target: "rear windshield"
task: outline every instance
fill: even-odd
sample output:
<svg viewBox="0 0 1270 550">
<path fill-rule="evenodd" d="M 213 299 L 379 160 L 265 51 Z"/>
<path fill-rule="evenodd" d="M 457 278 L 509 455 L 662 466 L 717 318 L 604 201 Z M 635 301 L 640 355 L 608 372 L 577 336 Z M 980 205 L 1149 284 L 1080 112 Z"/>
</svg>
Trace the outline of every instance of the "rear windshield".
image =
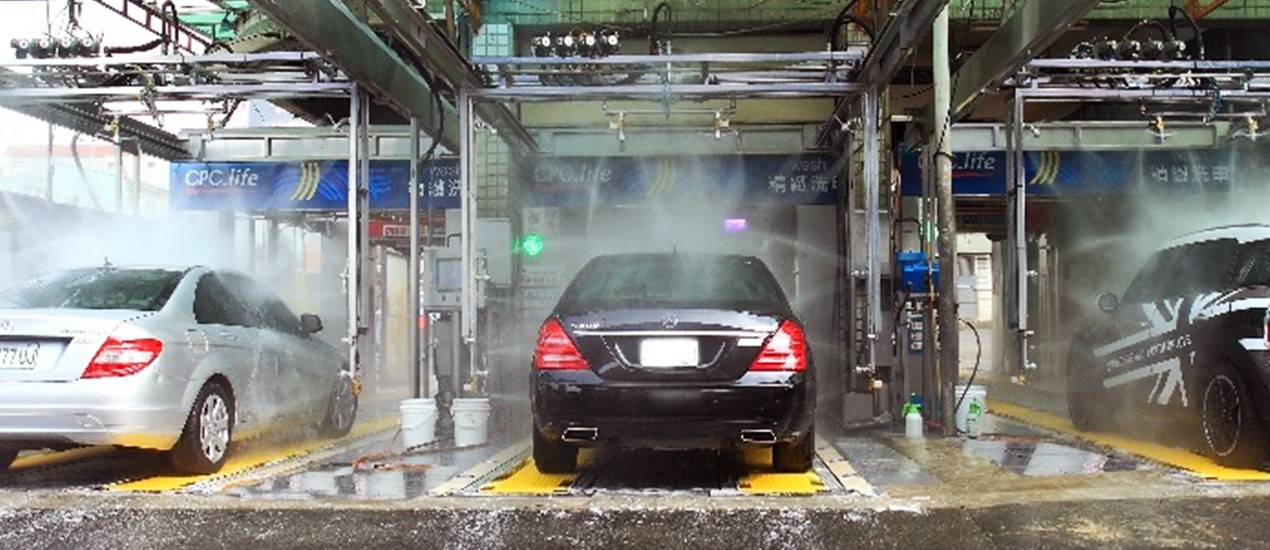
<svg viewBox="0 0 1270 550">
<path fill-rule="evenodd" d="M 657 307 L 717 307 L 735 309 L 787 309 L 787 304 L 775 279 L 761 262 L 754 258 L 677 255 L 650 255 L 646 256 L 614 256 L 597 258 L 582 269 L 562 297 L 559 308 L 563 311 L 576 311 L 596 309 Z"/>
<path fill-rule="evenodd" d="M 164 306 L 182 276 L 182 272 L 169 270 L 125 270 L 94 268 L 54 272 L 40 276 L 0 292 L 0 307 L 25 309 L 48 308 L 89 309 L 116 309 L 146 311 L 157 311 Z"/>
</svg>

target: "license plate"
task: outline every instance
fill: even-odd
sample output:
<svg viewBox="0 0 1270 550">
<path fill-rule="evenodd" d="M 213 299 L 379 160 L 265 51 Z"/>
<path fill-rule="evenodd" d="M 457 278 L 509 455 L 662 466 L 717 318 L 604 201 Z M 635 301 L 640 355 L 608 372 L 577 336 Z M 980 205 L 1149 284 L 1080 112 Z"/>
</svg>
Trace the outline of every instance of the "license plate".
<svg viewBox="0 0 1270 550">
<path fill-rule="evenodd" d="M 640 345 L 640 364 L 644 367 L 692 367 L 699 365 L 699 346 L 696 338 L 650 338 L 641 340 Z"/>
<path fill-rule="evenodd" d="M 41 354 L 41 344 L 37 342 L 0 342 L 0 369 L 23 370 L 31 370 L 39 367 Z"/>
</svg>

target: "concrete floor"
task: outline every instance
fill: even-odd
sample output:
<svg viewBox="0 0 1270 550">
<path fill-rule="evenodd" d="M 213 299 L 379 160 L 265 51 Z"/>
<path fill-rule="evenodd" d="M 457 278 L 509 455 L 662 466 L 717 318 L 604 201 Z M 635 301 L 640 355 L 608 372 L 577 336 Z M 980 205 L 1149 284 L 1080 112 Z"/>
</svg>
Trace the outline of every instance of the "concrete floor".
<svg viewBox="0 0 1270 550">
<path fill-rule="evenodd" d="M 482 488 L 524 467 L 524 434 L 510 433 L 483 446 L 454 450 L 441 445 L 401 454 L 392 428 L 296 452 L 295 442 L 280 442 L 274 457 L 260 449 L 263 463 L 224 477 L 186 481 L 175 489 L 147 490 L 144 478 L 162 473 L 154 456 L 105 450 L 0 476 L 0 548 L 131 548 L 396 547 L 483 548 L 630 547 L 755 548 L 934 547 L 947 548 L 1270 547 L 1270 523 L 1263 520 L 1270 497 L 1270 483 L 1220 481 L 1058 430 L 994 415 L 985 424 L 983 437 L 907 440 L 896 430 L 842 433 L 821 429 L 822 448 L 813 476 L 823 480 L 823 489 L 801 496 L 744 493 L 735 486 L 761 466 L 725 453 L 604 453 L 552 496 L 494 495 Z M 993 388 L 994 396 L 1031 399 L 1041 409 L 1057 408 L 1024 389 Z M 838 482 L 845 476 L 857 478 L 862 485 Z"/>
</svg>

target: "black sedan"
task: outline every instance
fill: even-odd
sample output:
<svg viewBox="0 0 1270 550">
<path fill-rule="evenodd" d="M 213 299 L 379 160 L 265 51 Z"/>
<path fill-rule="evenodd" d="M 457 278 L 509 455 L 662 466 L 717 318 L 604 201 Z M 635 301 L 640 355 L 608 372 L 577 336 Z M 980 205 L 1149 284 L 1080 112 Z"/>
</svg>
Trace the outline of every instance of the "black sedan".
<svg viewBox="0 0 1270 550">
<path fill-rule="evenodd" d="M 1074 337 L 1068 356 L 1068 396 L 1070 417 L 1079 429 L 1102 429 L 1147 414 L 1193 429 L 1201 448 L 1221 465 L 1249 467 L 1262 464 L 1270 447 L 1270 291 L 1270 225 L 1222 227 L 1182 237 L 1162 248 L 1147 261 L 1121 299 L 1107 293 L 1098 302 L 1104 313 L 1085 326 Z"/>
<path fill-rule="evenodd" d="M 672 254 L 605 255 L 592 260 L 576 276 L 539 332 L 531 374 L 535 462 L 542 472 L 567 472 L 576 469 L 578 447 L 604 445 L 666 449 L 725 448 L 747 445 L 771 446 L 775 468 L 782 471 L 806 471 L 812 466 L 814 397 L 812 358 L 803 329 L 773 275 L 761 261 L 751 256 Z"/>
</svg>

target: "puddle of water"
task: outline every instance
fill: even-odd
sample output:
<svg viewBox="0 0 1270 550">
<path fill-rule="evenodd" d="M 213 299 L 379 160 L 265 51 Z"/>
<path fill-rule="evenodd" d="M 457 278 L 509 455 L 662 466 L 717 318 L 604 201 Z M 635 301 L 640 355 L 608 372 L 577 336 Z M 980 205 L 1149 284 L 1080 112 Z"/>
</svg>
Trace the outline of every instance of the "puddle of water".
<svg viewBox="0 0 1270 550">
<path fill-rule="evenodd" d="M 985 458 L 1006 469 L 1025 476 L 1034 477 L 1089 474 L 1150 469 L 1149 465 L 1131 458 L 1108 455 L 1050 442 L 1016 438 L 982 438 L 964 440 L 962 447 L 963 454 Z"/>
<path fill-rule="evenodd" d="M 230 494 L 248 498 L 312 499 L 331 498 L 362 500 L 400 500 L 420 497 L 486 457 L 491 452 L 489 448 L 473 448 L 460 450 L 396 456 L 380 461 L 369 461 L 356 467 L 352 465 L 356 457 L 348 456 L 322 464 L 317 464 L 302 472 L 273 478 L 231 490 Z"/>
</svg>

